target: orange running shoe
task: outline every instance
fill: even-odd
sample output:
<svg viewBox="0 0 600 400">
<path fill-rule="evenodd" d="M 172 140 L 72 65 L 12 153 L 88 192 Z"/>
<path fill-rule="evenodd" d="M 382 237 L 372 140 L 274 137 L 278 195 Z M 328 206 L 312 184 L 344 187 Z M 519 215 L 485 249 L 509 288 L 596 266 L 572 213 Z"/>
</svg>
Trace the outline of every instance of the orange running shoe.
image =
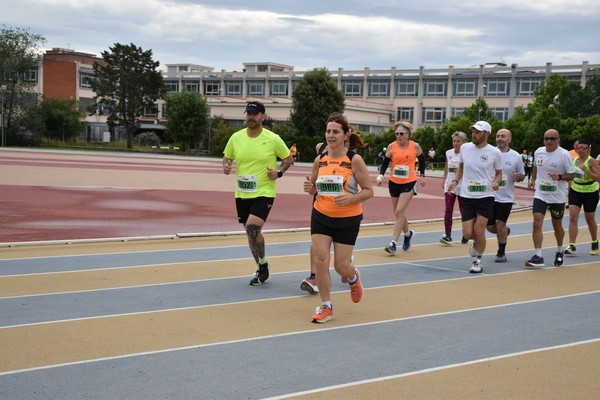
<svg viewBox="0 0 600 400">
<path fill-rule="evenodd" d="M 334 319 L 334 315 L 332 310 L 333 309 L 325 305 L 323 305 L 316 308 L 315 313 L 312 317 L 312 322 L 315 323 L 324 323 L 326 322 Z"/>
<path fill-rule="evenodd" d="M 350 289 L 351 298 L 354 303 L 358 303 L 362 299 L 363 293 L 363 289 L 358 270 L 356 270 L 356 273 L 357 279 L 355 283 L 349 285 Z"/>
</svg>

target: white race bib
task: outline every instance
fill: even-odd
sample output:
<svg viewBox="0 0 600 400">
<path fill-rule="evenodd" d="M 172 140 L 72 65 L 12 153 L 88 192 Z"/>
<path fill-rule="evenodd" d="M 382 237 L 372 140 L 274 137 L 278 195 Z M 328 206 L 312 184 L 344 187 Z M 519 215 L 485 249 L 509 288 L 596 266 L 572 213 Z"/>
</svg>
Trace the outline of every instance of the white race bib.
<svg viewBox="0 0 600 400">
<path fill-rule="evenodd" d="M 315 184 L 319 195 L 324 196 L 336 196 L 340 195 L 344 193 L 343 182 L 343 176 L 337 175 L 326 175 L 318 177 Z"/>
<path fill-rule="evenodd" d="M 257 190 L 257 179 L 256 175 L 237 175 L 237 183 L 238 191 L 247 193 L 256 192 Z"/>
<path fill-rule="evenodd" d="M 487 192 L 487 184 L 485 181 L 481 180 L 469 180 L 467 183 L 467 191 L 470 193 L 483 193 Z"/>
<path fill-rule="evenodd" d="M 403 178 L 407 178 L 409 173 L 409 167 L 404 165 L 396 165 L 393 170 L 393 176 L 396 177 Z"/>
<path fill-rule="evenodd" d="M 548 193 L 553 193 L 557 192 L 558 189 L 556 181 L 540 180 L 540 185 L 539 187 L 541 192 Z"/>
<path fill-rule="evenodd" d="M 506 187 L 507 185 L 507 179 L 506 175 L 503 174 L 502 177 L 502 179 L 499 185 L 499 187 Z"/>
</svg>

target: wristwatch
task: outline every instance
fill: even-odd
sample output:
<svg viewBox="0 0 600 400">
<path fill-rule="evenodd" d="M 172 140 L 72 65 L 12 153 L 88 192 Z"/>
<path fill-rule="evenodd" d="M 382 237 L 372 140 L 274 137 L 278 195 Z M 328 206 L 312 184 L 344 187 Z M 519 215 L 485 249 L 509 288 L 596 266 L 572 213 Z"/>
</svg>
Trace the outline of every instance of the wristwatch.
<svg viewBox="0 0 600 400">
<path fill-rule="evenodd" d="M 558 174 L 558 180 L 561 181 L 562 179 L 562 174 Z"/>
<path fill-rule="evenodd" d="M 283 172 L 282 171 L 278 169 L 277 172 L 277 173 L 278 178 L 281 178 L 283 176 Z"/>
</svg>

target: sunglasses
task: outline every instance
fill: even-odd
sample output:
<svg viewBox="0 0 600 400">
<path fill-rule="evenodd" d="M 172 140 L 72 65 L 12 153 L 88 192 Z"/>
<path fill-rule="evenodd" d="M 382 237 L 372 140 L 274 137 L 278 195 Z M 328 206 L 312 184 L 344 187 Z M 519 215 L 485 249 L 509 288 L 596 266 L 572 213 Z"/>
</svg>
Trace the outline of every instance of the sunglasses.
<svg viewBox="0 0 600 400">
<path fill-rule="evenodd" d="M 558 140 L 558 137 L 544 137 L 544 140 L 547 141 L 553 141 Z"/>
<path fill-rule="evenodd" d="M 579 146 L 575 149 L 578 151 L 584 151 L 588 149 L 590 147 L 588 146 Z"/>
<path fill-rule="evenodd" d="M 396 131 L 395 134 L 401 136 L 405 135 L 403 134 L 407 134 L 409 133 L 403 130 L 398 130 L 400 131 Z"/>
</svg>

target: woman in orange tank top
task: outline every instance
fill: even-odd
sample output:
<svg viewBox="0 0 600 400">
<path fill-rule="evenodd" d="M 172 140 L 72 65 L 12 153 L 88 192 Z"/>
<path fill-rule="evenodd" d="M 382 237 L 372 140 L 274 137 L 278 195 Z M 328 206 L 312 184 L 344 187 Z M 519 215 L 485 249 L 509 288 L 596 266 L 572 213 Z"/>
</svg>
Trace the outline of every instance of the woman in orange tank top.
<svg viewBox="0 0 600 400">
<path fill-rule="evenodd" d="M 340 114 L 329 116 L 325 136 L 328 148 L 327 152 L 316 157 L 310 177 L 306 177 L 304 184 L 304 191 L 313 196 L 316 194 L 311 217 L 311 244 L 313 256 L 312 264 L 315 268 L 317 284 L 322 303 L 312 318 L 312 322 L 323 323 L 333 319 L 333 308 L 330 301 L 331 281 L 329 270 L 331 244 L 333 244 L 334 254 L 334 269 L 342 276 L 347 277 L 352 301 L 359 302 L 362 297 L 363 290 L 358 271 L 350 261 L 362 218 L 362 202 L 372 197 L 374 192 L 369 177 L 368 169 L 362 157 L 343 146 L 351 134 L 347 119 Z"/>
<path fill-rule="evenodd" d="M 418 158 L 420 171 L 421 185 L 425 186 L 425 159 L 420 145 L 410 139 L 413 128 L 409 122 L 399 121 L 394 124 L 396 140 L 387 146 L 386 157 L 380 168 L 380 174 L 376 180 L 380 185 L 390 160 L 392 165 L 388 185 L 395 217 L 392 240 L 384 249 L 388 253 L 394 255 L 396 251 L 396 244 L 402 231 L 404 235 L 403 250 L 407 251 L 411 246 L 411 241 L 414 235 L 414 231 L 408 229 L 408 221 L 406 217 L 406 210 L 412 198 L 416 193 L 416 184 L 417 178 L 415 165 Z"/>
</svg>

